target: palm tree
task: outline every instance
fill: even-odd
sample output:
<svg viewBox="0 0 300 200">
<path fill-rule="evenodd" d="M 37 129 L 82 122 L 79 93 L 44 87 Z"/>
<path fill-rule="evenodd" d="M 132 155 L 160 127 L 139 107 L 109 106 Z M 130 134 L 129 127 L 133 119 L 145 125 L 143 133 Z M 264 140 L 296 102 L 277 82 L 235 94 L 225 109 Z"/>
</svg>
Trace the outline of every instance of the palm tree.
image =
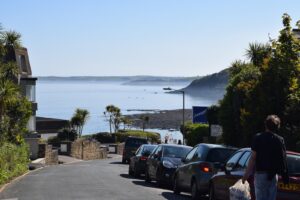
<svg viewBox="0 0 300 200">
<path fill-rule="evenodd" d="M 4 79 L 0 79 L 0 121 L 2 121 L 3 116 L 5 112 L 5 106 L 6 102 L 13 98 L 15 98 L 19 91 L 17 87 L 12 81 Z"/>
<path fill-rule="evenodd" d="M 141 116 L 140 118 L 142 121 L 142 125 L 143 133 L 146 125 L 149 121 L 149 116 L 143 116 L 145 115 Z"/>
<path fill-rule="evenodd" d="M 16 60 L 15 53 L 15 49 L 21 48 L 21 34 L 15 31 L 4 31 L 6 32 L 2 32 L 0 36 L 2 43 L 5 49 L 4 63 L 5 62 L 14 61 Z"/>
<path fill-rule="evenodd" d="M 120 119 L 121 117 L 121 112 L 119 108 L 113 105 L 109 105 L 107 106 L 106 107 L 106 112 L 105 110 L 104 114 L 108 119 L 110 126 L 110 133 L 112 133 L 112 126 L 114 126 L 114 132 L 117 132 L 119 128 L 119 125 L 121 121 Z"/>
<path fill-rule="evenodd" d="M 79 136 L 80 137 L 81 137 L 83 129 L 84 126 L 86 122 L 89 117 L 89 111 L 85 109 L 81 109 L 77 108 L 74 113 L 72 118 L 71 119 L 71 126 L 75 129 Z"/>
<path fill-rule="evenodd" d="M 250 42 L 249 47 L 246 51 L 246 56 L 252 63 L 254 65 L 259 67 L 262 66 L 263 63 L 265 58 L 269 57 L 271 54 L 271 50 L 272 50 L 270 45 L 268 44 L 255 43 L 251 43 Z"/>
<path fill-rule="evenodd" d="M 7 63 L 0 63 L 0 78 L 3 79 L 10 80 L 16 82 L 17 82 L 19 73 L 19 70 L 17 65 L 16 62 L 13 62 L 11 61 Z"/>
</svg>

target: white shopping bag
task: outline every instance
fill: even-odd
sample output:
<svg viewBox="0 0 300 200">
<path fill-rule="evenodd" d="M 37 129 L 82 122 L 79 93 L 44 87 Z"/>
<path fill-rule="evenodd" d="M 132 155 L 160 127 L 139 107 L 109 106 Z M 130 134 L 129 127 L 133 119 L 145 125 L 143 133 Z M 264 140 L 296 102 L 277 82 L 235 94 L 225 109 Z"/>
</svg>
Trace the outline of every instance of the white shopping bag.
<svg viewBox="0 0 300 200">
<path fill-rule="evenodd" d="M 234 185 L 229 188 L 230 196 L 230 200 L 251 200 L 250 189 L 249 183 L 246 180 L 244 184 L 243 184 L 241 179 L 234 184 Z"/>
</svg>

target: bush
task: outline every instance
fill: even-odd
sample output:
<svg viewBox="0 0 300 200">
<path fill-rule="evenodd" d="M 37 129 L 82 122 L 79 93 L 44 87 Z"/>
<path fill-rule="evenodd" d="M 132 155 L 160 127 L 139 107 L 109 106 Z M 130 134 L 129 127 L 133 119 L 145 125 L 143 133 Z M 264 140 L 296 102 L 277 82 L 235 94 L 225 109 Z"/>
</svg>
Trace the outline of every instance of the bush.
<svg viewBox="0 0 300 200">
<path fill-rule="evenodd" d="M 115 142 L 114 137 L 112 134 L 106 133 L 99 133 L 95 134 L 91 136 L 92 138 L 97 140 L 98 142 L 103 143 L 113 143 Z"/>
<path fill-rule="evenodd" d="M 200 143 L 203 142 L 203 138 L 206 137 L 209 139 L 208 137 L 210 136 L 209 133 L 209 125 L 205 124 L 195 124 L 189 123 L 185 125 L 185 133 L 187 141 L 187 145 L 191 146 L 195 146 L 195 145 Z"/>
<path fill-rule="evenodd" d="M 0 146 L 0 185 L 5 183 L 12 179 L 14 177 L 18 176 L 22 174 L 28 170 L 29 158 L 29 151 L 28 146 L 24 143 L 20 145 L 17 145 L 9 143 L 5 143 Z"/>
<path fill-rule="evenodd" d="M 75 141 L 77 139 L 78 135 L 76 131 L 75 130 L 71 130 L 66 128 L 63 129 L 58 132 L 57 138 L 61 141 Z"/>
<path fill-rule="evenodd" d="M 160 135 L 159 133 L 149 132 L 145 132 L 137 130 L 128 130 L 124 131 L 121 131 L 115 134 L 116 136 L 117 142 L 123 142 L 125 141 L 127 137 L 131 136 L 138 137 L 146 138 L 152 143 L 160 143 Z"/>
</svg>

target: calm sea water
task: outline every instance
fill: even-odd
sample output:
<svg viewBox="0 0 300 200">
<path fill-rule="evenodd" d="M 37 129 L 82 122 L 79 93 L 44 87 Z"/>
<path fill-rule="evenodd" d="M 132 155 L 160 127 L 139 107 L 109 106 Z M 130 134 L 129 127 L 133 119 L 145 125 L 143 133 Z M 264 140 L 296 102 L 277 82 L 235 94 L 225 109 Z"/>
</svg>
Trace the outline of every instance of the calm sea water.
<svg viewBox="0 0 300 200">
<path fill-rule="evenodd" d="M 118 82 L 109 83 L 97 82 L 68 82 L 62 81 L 58 82 L 42 81 L 37 81 L 36 94 L 38 106 L 37 116 L 50 117 L 64 119 L 70 119 L 76 108 L 83 108 L 89 110 L 90 116 L 84 128 L 83 133 L 87 134 L 99 132 L 109 131 L 109 125 L 103 114 L 107 105 L 112 104 L 119 107 L 121 110 L 122 114 L 133 114 L 137 112 L 126 111 L 132 109 L 158 109 L 163 110 L 178 109 L 182 109 L 182 94 L 168 94 L 163 91 L 163 86 L 137 86 L 123 85 Z M 192 97 L 187 94 L 185 108 L 192 108 L 192 106 L 209 106 L 217 101 L 214 99 L 208 99 L 201 97 Z M 181 139 L 182 136 L 178 132 L 172 133 L 174 138 Z M 165 130 L 155 130 L 163 136 L 167 133 Z M 186 86 L 186 85 L 177 86 L 179 85 L 173 87 L 179 89 Z"/>
</svg>

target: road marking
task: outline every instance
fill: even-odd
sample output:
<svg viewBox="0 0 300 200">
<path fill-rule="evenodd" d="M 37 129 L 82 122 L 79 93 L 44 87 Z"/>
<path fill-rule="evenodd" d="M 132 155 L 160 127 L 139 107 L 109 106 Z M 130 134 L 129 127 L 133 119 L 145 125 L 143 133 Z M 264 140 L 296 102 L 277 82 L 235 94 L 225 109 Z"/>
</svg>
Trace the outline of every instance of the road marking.
<svg viewBox="0 0 300 200">
<path fill-rule="evenodd" d="M 1 199 L 4 200 L 18 200 L 18 198 L 11 198 L 9 199 Z"/>
</svg>

